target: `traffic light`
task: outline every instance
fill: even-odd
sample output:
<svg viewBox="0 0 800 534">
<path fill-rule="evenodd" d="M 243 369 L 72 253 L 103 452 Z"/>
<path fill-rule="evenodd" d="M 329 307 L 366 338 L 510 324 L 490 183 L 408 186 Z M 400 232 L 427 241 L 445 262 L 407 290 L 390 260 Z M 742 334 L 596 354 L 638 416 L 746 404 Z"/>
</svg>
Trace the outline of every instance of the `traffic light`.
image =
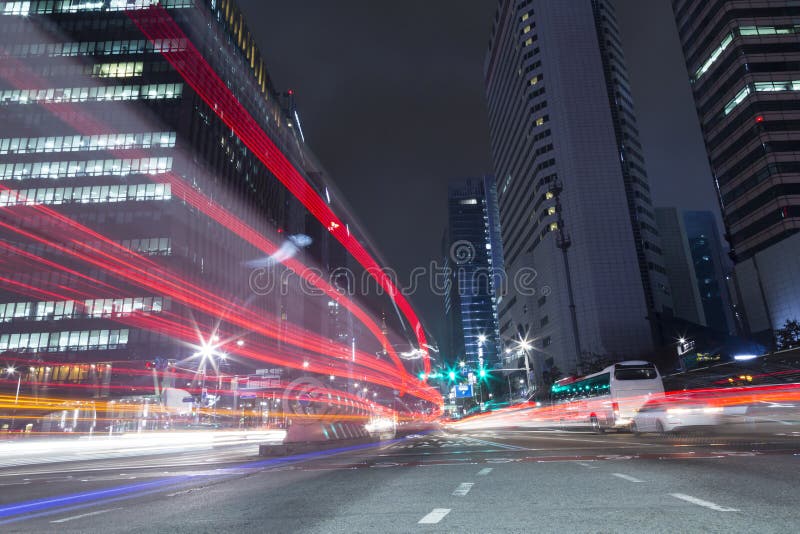
<svg viewBox="0 0 800 534">
<path fill-rule="evenodd" d="M 145 361 L 145 369 L 152 370 L 152 369 L 156 369 L 156 363 L 157 362 L 148 360 L 149 361 Z"/>
<path fill-rule="evenodd" d="M 421 381 L 424 381 L 426 377 L 426 374 L 424 372 L 420 372 L 418 376 Z"/>
<path fill-rule="evenodd" d="M 455 381 L 456 377 L 456 375 L 455 371 L 449 371 L 449 374 L 448 374 L 450 381 Z"/>
<path fill-rule="evenodd" d="M 486 374 L 486 370 L 483 368 L 482 367 L 479 371 L 479 377 L 481 378 L 485 378 L 487 373 Z"/>
</svg>

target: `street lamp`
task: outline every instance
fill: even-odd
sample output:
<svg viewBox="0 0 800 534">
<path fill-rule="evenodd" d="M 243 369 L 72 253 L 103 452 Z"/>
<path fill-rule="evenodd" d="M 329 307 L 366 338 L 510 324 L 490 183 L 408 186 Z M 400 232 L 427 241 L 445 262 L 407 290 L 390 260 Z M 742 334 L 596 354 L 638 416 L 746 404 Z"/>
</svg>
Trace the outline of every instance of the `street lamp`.
<svg viewBox="0 0 800 534">
<path fill-rule="evenodd" d="M 12 376 L 16 373 L 18 376 L 18 382 L 16 390 L 15 403 L 14 413 L 12 419 L 12 428 L 14 425 L 15 421 L 19 395 L 21 384 L 22 373 L 17 371 L 14 366 L 9 365 L 5 370 L 7 375 Z"/>
</svg>

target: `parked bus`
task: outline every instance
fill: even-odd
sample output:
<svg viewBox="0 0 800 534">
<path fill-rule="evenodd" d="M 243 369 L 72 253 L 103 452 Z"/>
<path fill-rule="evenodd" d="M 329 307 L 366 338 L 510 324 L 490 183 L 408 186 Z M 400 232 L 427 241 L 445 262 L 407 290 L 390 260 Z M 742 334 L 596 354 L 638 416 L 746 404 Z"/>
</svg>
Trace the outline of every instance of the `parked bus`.
<svg viewBox="0 0 800 534">
<path fill-rule="evenodd" d="M 631 422 L 638 409 L 651 398 L 665 394 L 661 377 L 654 364 L 646 361 L 624 361 L 610 366 L 599 372 L 580 378 L 570 378 L 559 380 L 552 386 L 551 393 L 554 415 L 561 427 L 590 427 L 596 432 L 601 433 L 608 429 L 629 430 Z"/>
</svg>

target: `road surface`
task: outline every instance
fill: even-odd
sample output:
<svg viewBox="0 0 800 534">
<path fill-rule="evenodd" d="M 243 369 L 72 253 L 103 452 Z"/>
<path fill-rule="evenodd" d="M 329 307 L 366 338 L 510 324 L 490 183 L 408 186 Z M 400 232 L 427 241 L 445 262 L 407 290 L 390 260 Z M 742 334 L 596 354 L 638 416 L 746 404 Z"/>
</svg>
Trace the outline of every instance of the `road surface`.
<svg viewBox="0 0 800 534">
<path fill-rule="evenodd" d="M 0 468 L 0 531 L 5 532 L 310 532 L 688 532 L 692 531 L 759 532 L 792 532 L 800 525 L 797 497 L 800 486 L 800 435 L 791 432 L 764 435 L 688 436 L 670 437 L 531 430 L 456 431 L 445 429 L 374 445 L 273 459 L 258 458 L 255 445 L 241 444 L 206 450 L 128 458 L 87 460 Z"/>
</svg>

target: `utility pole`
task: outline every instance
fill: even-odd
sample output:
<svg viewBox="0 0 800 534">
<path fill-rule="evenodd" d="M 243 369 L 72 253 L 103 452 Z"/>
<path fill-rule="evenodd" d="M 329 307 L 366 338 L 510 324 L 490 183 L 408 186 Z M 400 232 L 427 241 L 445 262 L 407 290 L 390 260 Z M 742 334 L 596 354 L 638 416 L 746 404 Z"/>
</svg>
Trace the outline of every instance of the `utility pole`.
<svg viewBox="0 0 800 534">
<path fill-rule="evenodd" d="M 563 187 L 559 181 L 555 181 L 549 190 L 555 198 L 555 205 L 557 217 L 557 230 L 556 243 L 557 247 L 561 249 L 566 278 L 570 312 L 574 342 L 576 354 L 576 370 L 579 375 L 582 374 L 582 354 L 579 335 L 578 323 L 568 255 L 568 250 L 571 245 L 571 239 L 569 235 L 566 231 L 562 213 L 562 206 L 560 200 L 560 195 L 563 191 Z"/>
</svg>

